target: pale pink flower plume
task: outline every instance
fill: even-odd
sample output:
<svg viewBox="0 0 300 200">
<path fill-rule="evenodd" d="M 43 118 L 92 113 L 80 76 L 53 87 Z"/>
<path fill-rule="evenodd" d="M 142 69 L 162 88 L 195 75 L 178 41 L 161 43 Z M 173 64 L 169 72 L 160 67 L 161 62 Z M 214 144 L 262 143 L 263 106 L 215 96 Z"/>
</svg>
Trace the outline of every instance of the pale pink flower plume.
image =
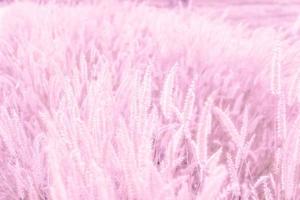
<svg viewBox="0 0 300 200">
<path fill-rule="evenodd" d="M 216 199 L 233 200 L 293 200 L 300 199 L 300 47 L 300 5 L 295 1 L 238 1 L 164 0 L 129 1 L 107 0 L 103 1 L 48 0 L 44 1 L 8 1 L 1 3 L 0 14 L 0 200 L 212 200 Z"/>
</svg>

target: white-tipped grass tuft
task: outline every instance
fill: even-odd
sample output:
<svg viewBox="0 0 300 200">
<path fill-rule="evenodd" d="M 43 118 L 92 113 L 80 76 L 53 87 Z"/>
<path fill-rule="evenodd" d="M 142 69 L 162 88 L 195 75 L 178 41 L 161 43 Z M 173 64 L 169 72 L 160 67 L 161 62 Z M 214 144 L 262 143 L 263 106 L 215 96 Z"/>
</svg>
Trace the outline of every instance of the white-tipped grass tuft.
<svg viewBox="0 0 300 200">
<path fill-rule="evenodd" d="M 225 130 L 230 136 L 232 140 L 236 146 L 237 147 L 241 146 L 241 137 L 237 129 L 232 121 L 226 113 L 219 108 L 215 106 L 214 108 L 213 106 L 213 112 L 218 118 L 221 124 Z"/>
<path fill-rule="evenodd" d="M 213 98 L 212 96 L 208 98 L 204 105 L 203 109 L 201 113 L 200 121 L 198 123 L 197 138 L 196 136 L 197 145 L 199 145 L 199 159 L 202 161 L 206 162 L 207 158 L 208 150 L 208 137 L 212 130 L 212 112 L 213 102 Z"/>
<path fill-rule="evenodd" d="M 172 107 L 174 103 L 173 100 L 173 92 L 175 84 L 175 79 L 176 73 L 178 66 L 178 64 L 175 64 L 168 73 L 163 85 L 162 92 L 160 98 L 160 106 L 163 114 L 166 119 L 171 119 L 172 115 Z"/>
<path fill-rule="evenodd" d="M 197 80 L 197 76 L 195 76 L 192 81 L 192 82 L 189 87 L 184 100 L 184 103 L 182 111 L 182 116 L 183 120 L 182 122 L 184 127 L 184 131 L 187 132 L 186 130 L 189 128 L 190 122 L 192 120 L 193 114 L 195 111 L 195 101 L 196 97 L 195 90 L 196 89 L 195 86 Z"/>
</svg>

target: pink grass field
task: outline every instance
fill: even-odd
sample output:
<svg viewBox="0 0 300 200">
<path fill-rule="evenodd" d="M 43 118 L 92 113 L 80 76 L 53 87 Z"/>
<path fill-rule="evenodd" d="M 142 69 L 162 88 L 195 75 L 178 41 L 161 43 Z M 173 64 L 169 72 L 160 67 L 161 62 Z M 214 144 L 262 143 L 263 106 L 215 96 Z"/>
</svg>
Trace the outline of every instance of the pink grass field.
<svg viewBox="0 0 300 200">
<path fill-rule="evenodd" d="M 95 2 L 83 1 L 49 1 L 11 2 L 1 3 L 0 14 L 0 200 L 223 200 L 300 200 L 300 16 L 300 1 L 198 1 L 161 1 L 157 0 L 135 1 L 99 0 Z"/>
</svg>

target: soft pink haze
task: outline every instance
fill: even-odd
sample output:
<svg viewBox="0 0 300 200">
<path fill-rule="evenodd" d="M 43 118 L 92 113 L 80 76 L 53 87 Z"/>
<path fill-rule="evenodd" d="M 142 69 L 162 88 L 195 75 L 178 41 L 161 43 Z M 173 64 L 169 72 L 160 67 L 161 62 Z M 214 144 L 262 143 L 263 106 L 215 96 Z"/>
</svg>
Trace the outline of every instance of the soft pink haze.
<svg viewBox="0 0 300 200">
<path fill-rule="evenodd" d="M 300 1 L 201 1 L 197 0 L 185 1 L 122 1 L 112 0 L 102 1 L 49 0 L 43 1 L 18 1 L 2 3 L 0 9 L 0 200 L 223 200 L 300 200 L 300 16 Z"/>
</svg>

